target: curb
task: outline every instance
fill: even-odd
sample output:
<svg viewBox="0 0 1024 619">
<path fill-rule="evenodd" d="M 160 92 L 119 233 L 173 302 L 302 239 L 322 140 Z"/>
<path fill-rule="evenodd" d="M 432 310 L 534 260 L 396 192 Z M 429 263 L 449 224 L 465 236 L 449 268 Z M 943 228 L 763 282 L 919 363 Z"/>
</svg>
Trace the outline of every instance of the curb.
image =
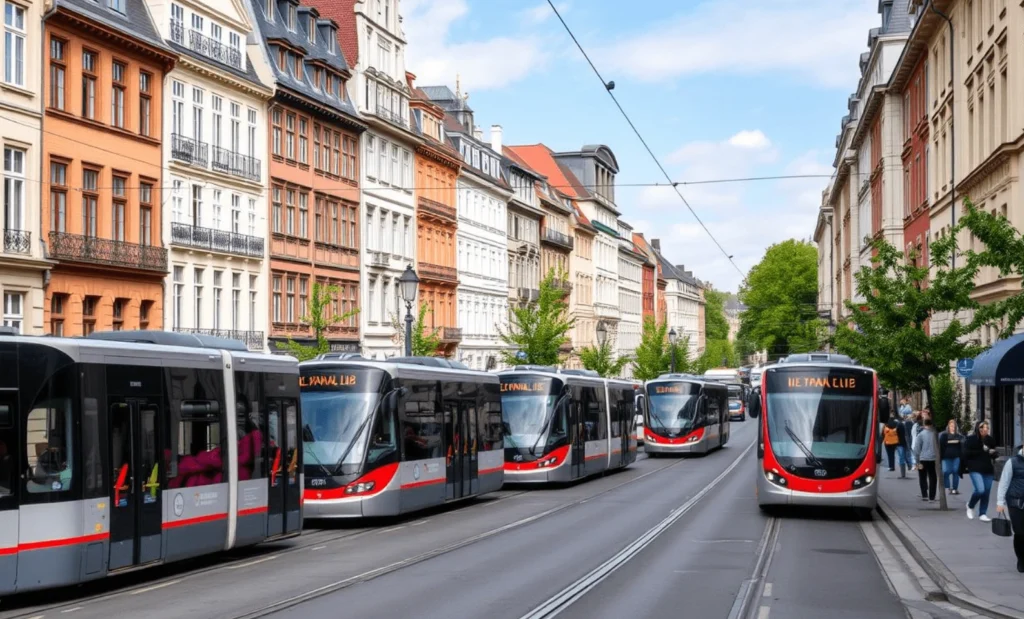
<svg viewBox="0 0 1024 619">
<path fill-rule="evenodd" d="M 1024 612 L 986 601 L 974 595 L 948 568 L 898 514 L 897 510 L 890 507 L 880 496 L 876 509 L 884 521 L 886 521 L 907 550 L 925 572 L 935 583 L 950 602 L 958 606 L 985 616 L 1000 619 L 1024 619 Z"/>
</svg>

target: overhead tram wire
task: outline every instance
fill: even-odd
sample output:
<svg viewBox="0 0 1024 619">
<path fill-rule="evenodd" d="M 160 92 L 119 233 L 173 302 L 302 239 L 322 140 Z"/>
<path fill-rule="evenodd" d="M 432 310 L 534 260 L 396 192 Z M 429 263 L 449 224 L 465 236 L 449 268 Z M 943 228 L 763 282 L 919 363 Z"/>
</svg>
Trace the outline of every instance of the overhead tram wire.
<svg viewBox="0 0 1024 619">
<path fill-rule="evenodd" d="M 560 13 L 552 0 L 547 0 L 548 4 L 594 72 L 618 109 L 668 182 L 672 184 L 673 188 L 684 204 L 707 234 L 739 274 L 745 277 L 746 275 L 707 227 L 683 195 L 664 167 L 615 96 L 611 89 L 613 85 L 605 80 Z"/>
</svg>

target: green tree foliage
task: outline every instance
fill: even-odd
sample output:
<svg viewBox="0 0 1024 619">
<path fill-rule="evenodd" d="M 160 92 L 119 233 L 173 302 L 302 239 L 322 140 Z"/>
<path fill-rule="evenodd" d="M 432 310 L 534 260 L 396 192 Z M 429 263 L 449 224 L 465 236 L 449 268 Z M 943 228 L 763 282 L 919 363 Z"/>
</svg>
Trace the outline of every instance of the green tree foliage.
<svg viewBox="0 0 1024 619">
<path fill-rule="evenodd" d="M 931 377 L 931 399 L 929 405 L 935 426 L 941 431 L 945 430 L 947 424 L 950 419 L 959 419 L 959 412 L 963 409 L 962 393 L 958 388 L 957 384 L 948 371 Z"/>
<path fill-rule="evenodd" d="M 729 332 L 728 321 L 725 314 L 725 307 L 726 294 L 716 290 L 709 288 L 705 290 L 705 336 L 706 340 L 727 340 Z"/>
<path fill-rule="evenodd" d="M 596 347 L 590 346 L 582 348 L 579 352 L 581 362 L 584 368 L 597 372 L 600 376 L 612 378 L 620 376 L 623 369 L 631 360 L 627 355 L 616 358 L 610 343 L 606 342 Z"/>
<path fill-rule="evenodd" d="M 672 346 L 667 336 L 668 327 L 666 322 L 657 323 L 653 317 L 645 317 L 642 329 L 641 342 L 636 351 L 635 357 L 632 361 L 634 377 L 639 380 L 651 380 L 671 370 Z M 676 372 L 684 372 L 688 371 L 689 362 L 688 357 L 688 342 L 685 337 L 682 341 L 676 341 L 675 347 L 676 358 Z"/>
<path fill-rule="evenodd" d="M 819 348 L 824 330 L 822 321 L 817 317 L 817 289 L 818 283 L 817 248 L 810 243 L 792 240 L 770 246 L 760 263 L 752 268 L 740 290 L 739 299 L 748 308 L 742 313 L 738 338 L 746 355 L 751 347 L 755 350 L 767 350 L 774 357 L 794 353 L 815 351 Z"/>
<path fill-rule="evenodd" d="M 557 279 L 566 279 L 566 275 L 551 269 L 541 282 L 538 301 L 510 309 L 509 328 L 500 330 L 500 338 L 510 349 L 501 353 L 503 362 L 509 365 L 525 364 L 554 365 L 560 362 L 561 356 L 559 349 L 562 345 L 570 341 L 568 334 L 574 323 L 568 312 L 567 298 L 563 290 L 554 284 Z M 516 355 L 521 352 L 525 358 Z"/>
<path fill-rule="evenodd" d="M 425 304 L 420 304 L 418 308 L 418 315 L 412 326 L 412 356 L 438 356 L 441 342 L 440 328 L 429 329 L 426 324 L 425 318 L 430 310 Z M 392 315 L 392 326 L 396 329 L 398 341 L 404 352 L 405 327 L 404 322 L 395 315 Z"/>
<path fill-rule="evenodd" d="M 695 361 L 692 365 L 692 371 L 697 374 L 702 374 L 711 369 L 722 367 L 734 368 L 739 366 L 739 358 L 733 345 L 728 339 L 724 340 L 707 340 L 705 350 Z"/>
<path fill-rule="evenodd" d="M 341 315 L 329 316 L 327 310 L 334 302 L 340 292 L 339 286 L 325 285 L 319 282 L 314 282 L 306 311 L 307 315 L 301 317 L 300 321 L 311 326 L 315 337 L 315 344 L 309 345 L 298 343 L 290 339 L 285 344 L 286 351 L 300 361 L 310 360 L 320 355 L 329 352 L 330 346 L 325 334 L 329 327 L 346 321 L 359 312 L 358 308 Z"/>
</svg>

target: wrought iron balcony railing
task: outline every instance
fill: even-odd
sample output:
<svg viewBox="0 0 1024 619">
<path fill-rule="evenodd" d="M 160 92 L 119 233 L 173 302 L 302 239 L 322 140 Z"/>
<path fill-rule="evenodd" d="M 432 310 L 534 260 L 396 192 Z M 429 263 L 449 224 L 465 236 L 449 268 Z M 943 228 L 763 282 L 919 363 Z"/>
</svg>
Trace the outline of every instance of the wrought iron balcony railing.
<svg viewBox="0 0 1024 619">
<path fill-rule="evenodd" d="M 176 160 L 201 167 L 206 168 L 208 164 L 208 144 L 176 133 L 172 134 L 172 142 L 171 157 Z"/>
<path fill-rule="evenodd" d="M 553 287 L 561 291 L 566 294 L 571 293 L 573 286 L 569 281 L 562 279 L 554 279 L 552 283 Z"/>
<path fill-rule="evenodd" d="M 541 240 L 546 242 L 566 248 L 570 250 L 574 249 L 574 238 L 560 232 L 547 227 L 544 227 Z"/>
<path fill-rule="evenodd" d="M 4 253 L 25 254 L 31 253 L 31 232 L 22 230 L 4 229 L 3 248 Z"/>
<path fill-rule="evenodd" d="M 178 245 L 240 255 L 260 258 L 264 257 L 265 242 L 263 238 L 243 234 L 193 226 L 187 223 L 171 222 L 171 242 Z"/>
<path fill-rule="evenodd" d="M 242 69 L 242 58 L 240 50 L 213 39 L 196 30 L 188 29 L 186 37 L 186 28 L 182 22 L 174 20 L 171 24 L 171 37 L 174 42 L 215 61 L 240 70 Z"/>
<path fill-rule="evenodd" d="M 107 266 L 124 267 L 157 272 L 167 273 L 168 252 L 164 248 L 60 232 L 49 232 L 49 253 L 52 258 L 62 261 L 86 263 Z"/>
<path fill-rule="evenodd" d="M 410 128 L 408 119 L 402 117 L 402 115 L 385 108 L 378 107 L 374 113 L 376 116 L 390 123 L 406 129 Z"/>
<path fill-rule="evenodd" d="M 382 251 L 375 251 L 370 253 L 370 257 L 369 264 L 370 266 L 387 268 L 390 264 L 390 254 Z"/>
<path fill-rule="evenodd" d="M 250 350 L 263 350 L 264 346 L 264 332 L 260 331 L 250 331 L 221 329 L 179 328 L 174 328 L 174 331 L 181 333 L 219 337 L 241 341 Z"/>
<path fill-rule="evenodd" d="M 419 276 L 430 279 L 454 282 L 458 282 L 458 276 L 457 269 L 453 267 L 444 266 L 421 262 L 419 266 Z"/>
<path fill-rule="evenodd" d="M 446 219 L 455 222 L 457 218 L 456 208 L 424 197 L 418 198 L 418 205 L 421 210 L 432 215 Z"/>
<path fill-rule="evenodd" d="M 261 178 L 261 161 L 253 157 L 211 145 L 212 155 L 212 170 L 230 174 L 250 181 L 259 182 Z"/>
</svg>

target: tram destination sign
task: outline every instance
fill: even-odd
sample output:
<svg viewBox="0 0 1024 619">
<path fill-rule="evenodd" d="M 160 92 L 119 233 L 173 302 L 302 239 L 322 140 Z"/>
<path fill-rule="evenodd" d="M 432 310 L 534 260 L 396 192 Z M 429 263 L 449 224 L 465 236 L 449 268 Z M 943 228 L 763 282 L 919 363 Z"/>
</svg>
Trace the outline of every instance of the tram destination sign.
<svg viewBox="0 0 1024 619">
<path fill-rule="evenodd" d="M 380 381 L 378 373 L 367 370 L 349 370 L 311 369 L 300 372 L 299 387 L 304 390 L 311 391 L 353 391 L 357 392 L 376 391 Z"/>
<path fill-rule="evenodd" d="M 867 371 L 862 372 L 846 370 L 817 370 L 812 369 L 802 370 L 794 370 L 770 373 L 768 389 L 769 393 L 774 392 L 827 392 L 837 394 L 862 395 L 871 393 L 873 389 L 873 375 Z"/>
<path fill-rule="evenodd" d="M 520 381 L 514 380 L 512 381 L 502 381 L 500 387 L 500 392 L 542 393 L 548 393 L 551 387 L 550 381 Z"/>
</svg>

